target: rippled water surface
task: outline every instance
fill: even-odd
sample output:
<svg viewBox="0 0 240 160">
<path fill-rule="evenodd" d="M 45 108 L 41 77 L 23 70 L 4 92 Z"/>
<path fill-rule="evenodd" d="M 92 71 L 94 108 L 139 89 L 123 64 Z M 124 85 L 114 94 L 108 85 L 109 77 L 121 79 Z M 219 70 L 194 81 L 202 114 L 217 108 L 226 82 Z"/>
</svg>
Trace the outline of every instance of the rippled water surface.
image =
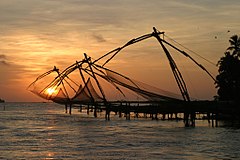
<svg viewBox="0 0 240 160">
<path fill-rule="evenodd" d="M 153 121 L 150 119 L 132 119 L 128 121 L 122 118 L 112 115 L 111 121 L 105 121 L 103 112 L 98 118 L 94 118 L 92 114 L 80 113 L 75 108 L 72 115 L 65 114 L 63 106 L 58 105 L 51 103 L 6 103 L 0 105 L 0 159 L 197 159 L 240 159 L 240 129 L 237 127 L 229 127 L 229 125 L 221 125 L 220 127 L 214 128 L 208 125 L 207 121 L 196 121 L 196 128 L 185 128 L 182 122 L 168 121 Z"/>
</svg>

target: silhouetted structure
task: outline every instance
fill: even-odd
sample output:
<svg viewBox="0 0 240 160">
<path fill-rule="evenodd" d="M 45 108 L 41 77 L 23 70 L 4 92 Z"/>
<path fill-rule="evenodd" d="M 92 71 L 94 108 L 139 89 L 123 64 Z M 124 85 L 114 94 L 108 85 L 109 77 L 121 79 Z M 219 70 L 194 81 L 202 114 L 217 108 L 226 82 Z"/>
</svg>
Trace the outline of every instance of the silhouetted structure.
<svg viewBox="0 0 240 160">
<path fill-rule="evenodd" d="M 203 113 L 216 118 L 218 113 L 222 112 L 222 106 L 227 104 L 205 101 L 201 102 L 195 101 L 191 101 L 186 84 L 181 73 L 169 51 L 165 45 L 167 45 L 191 60 L 211 77 L 215 81 L 214 77 L 200 64 L 184 51 L 183 51 L 161 38 L 161 36 L 164 36 L 164 32 L 160 32 L 155 28 L 153 28 L 153 32 L 133 39 L 129 41 L 124 45 L 113 50 L 93 61 L 91 57 L 84 53 L 84 59 L 73 64 L 68 67 L 61 72 L 56 67 L 40 76 L 29 86 L 29 90 L 41 97 L 53 101 L 57 103 L 64 104 L 66 108 L 66 113 L 69 106 L 69 113 L 71 114 L 72 105 L 86 106 L 88 110 L 88 114 L 90 108 L 94 109 L 94 116 L 97 117 L 97 109 L 106 110 L 106 119 L 110 120 L 110 111 L 118 112 L 121 117 L 121 113 L 125 113 L 127 119 L 130 119 L 130 113 L 134 112 L 137 117 L 139 113 L 150 114 L 153 119 L 158 119 L 158 114 L 163 114 L 164 120 L 166 114 L 171 114 L 184 113 L 184 119 L 185 126 L 194 126 L 195 124 L 196 113 Z M 108 68 L 104 66 L 110 61 L 123 49 L 128 46 L 152 37 L 155 37 L 159 43 L 166 55 L 181 95 L 178 95 L 143 83 L 132 79 Z M 104 58 L 108 59 L 101 66 L 97 62 L 104 59 Z M 49 78 L 55 72 L 56 76 Z M 75 75 L 75 79 L 70 77 Z"/>
</svg>

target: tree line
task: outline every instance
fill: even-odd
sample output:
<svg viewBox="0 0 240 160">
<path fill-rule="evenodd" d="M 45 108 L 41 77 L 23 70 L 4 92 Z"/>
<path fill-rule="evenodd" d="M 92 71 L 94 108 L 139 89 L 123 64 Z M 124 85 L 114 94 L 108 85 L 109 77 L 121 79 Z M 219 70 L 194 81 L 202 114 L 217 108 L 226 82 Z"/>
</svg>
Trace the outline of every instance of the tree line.
<svg viewBox="0 0 240 160">
<path fill-rule="evenodd" d="M 234 35 L 229 39 L 230 45 L 225 52 L 223 57 L 221 57 L 217 64 L 218 68 L 219 67 L 218 71 L 218 75 L 216 76 L 216 80 L 215 84 L 217 89 L 217 93 L 218 95 L 216 96 L 217 100 L 222 101 L 229 101 L 240 102 L 240 37 L 236 35 Z"/>
</svg>

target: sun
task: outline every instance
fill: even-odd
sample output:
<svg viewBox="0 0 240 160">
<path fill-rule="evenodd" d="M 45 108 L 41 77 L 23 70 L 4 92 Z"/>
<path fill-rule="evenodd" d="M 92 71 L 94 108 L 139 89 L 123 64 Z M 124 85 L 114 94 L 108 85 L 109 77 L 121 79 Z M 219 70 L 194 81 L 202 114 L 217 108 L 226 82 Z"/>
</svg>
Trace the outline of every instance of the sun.
<svg viewBox="0 0 240 160">
<path fill-rule="evenodd" d="M 46 90 L 47 94 L 52 95 L 52 94 L 57 92 L 58 91 L 54 88 L 49 88 Z"/>
</svg>

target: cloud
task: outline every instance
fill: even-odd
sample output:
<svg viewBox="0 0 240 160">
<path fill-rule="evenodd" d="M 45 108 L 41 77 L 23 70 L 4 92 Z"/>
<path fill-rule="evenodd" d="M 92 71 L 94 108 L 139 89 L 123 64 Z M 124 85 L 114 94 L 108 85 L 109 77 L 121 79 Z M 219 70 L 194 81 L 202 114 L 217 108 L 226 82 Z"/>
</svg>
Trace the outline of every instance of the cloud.
<svg viewBox="0 0 240 160">
<path fill-rule="evenodd" d="M 7 56 L 3 54 L 1 54 L 0 57 L 0 65 L 6 65 L 6 66 L 11 64 L 7 61 Z"/>
<path fill-rule="evenodd" d="M 1 54 L 0 57 L 0 59 L 6 59 L 6 55 Z"/>
<path fill-rule="evenodd" d="M 92 36 L 96 41 L 101 43 L 102 42 L 106 42 L 107 41 L 101 34 L 97 34 L 96 33 L 92 34 Z"/>
<path fill-rule="evenodd" d="M 10 65 L 8 62 L 4 60 L 0 60 L 0 65 Z"/>
</svg>

